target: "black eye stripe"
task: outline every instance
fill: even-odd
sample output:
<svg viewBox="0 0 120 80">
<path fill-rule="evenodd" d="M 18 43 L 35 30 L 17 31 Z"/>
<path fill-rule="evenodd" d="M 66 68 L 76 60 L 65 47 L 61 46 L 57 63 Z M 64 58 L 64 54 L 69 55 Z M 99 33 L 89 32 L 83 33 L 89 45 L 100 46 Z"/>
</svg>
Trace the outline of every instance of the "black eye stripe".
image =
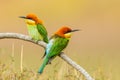
<svg viewBox="0 0 120 80">
<path fill-rule="evenodd" d="M 34 19 L 31 18 L 26 18 L 32 20 Z"/>
<path fill-rule="evenodd" d="M 70 30 L 66 32 L 64 33 L 70 33 L 72 31 Z"/>
<path fill-rule="evenodd" d="M 66 32 L 64 33 L 70 33 L 68 32 L 70 31 Z"/>
</svg>

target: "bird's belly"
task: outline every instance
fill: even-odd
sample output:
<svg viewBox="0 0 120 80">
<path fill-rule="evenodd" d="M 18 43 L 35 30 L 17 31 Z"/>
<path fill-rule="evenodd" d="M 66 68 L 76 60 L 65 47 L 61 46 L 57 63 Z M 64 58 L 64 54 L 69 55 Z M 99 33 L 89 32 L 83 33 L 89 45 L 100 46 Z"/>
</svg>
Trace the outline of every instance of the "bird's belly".
<svg viewBox="0 0 120 80">
<path fill-rule="evenodd" d="M 28 32 L 29 34 L 32 38 L 33 39 L 36 41 L 41 40 L 43 40 L 42 36 L 40 34 L 37 29 L 38 28 L 32 27 L 29 28 L 28 26 Z"/>
</svg>

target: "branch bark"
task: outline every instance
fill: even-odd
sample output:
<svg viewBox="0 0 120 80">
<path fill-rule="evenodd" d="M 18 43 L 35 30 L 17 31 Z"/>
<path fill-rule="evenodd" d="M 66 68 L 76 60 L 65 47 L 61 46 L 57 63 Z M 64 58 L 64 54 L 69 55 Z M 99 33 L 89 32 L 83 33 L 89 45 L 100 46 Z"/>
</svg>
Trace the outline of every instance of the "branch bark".
<svg viewBox="0 0 120 80">
<path fill-rule="evenodd" d="M 46 43 L 42 41 L 38 41 L 38 42 L 33 41 L 31 37 L 29 36 L 17 33 L 0 33 L 0 39 L 5 39 L 9 38 L 18 39 L 26 41 L 31 42 L 44 48 L 46 47 Z M 87 72 L 86 70 L 72 60 L 66 55 L 62 52 L 61 53 L 59 56 L 60 57 L 69 64 L 82 74 L 83 74 L 86 79 L 87 80 L 94 80 Z"/>
</svg>

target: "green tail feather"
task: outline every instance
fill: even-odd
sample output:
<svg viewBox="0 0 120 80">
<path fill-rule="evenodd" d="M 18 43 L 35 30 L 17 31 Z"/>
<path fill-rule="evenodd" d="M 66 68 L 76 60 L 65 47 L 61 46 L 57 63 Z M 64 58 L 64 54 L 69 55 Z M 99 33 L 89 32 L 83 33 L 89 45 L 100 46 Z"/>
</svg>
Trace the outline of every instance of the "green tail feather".
<svg viewBox="0 0 120 80">
<path fill-rule="evenodd" d="M 49 60 L 46 56 L 41 66 L 38 71 L 39 74 L 40 72 L 40 75 L 43 71 Z"/>
</svg>

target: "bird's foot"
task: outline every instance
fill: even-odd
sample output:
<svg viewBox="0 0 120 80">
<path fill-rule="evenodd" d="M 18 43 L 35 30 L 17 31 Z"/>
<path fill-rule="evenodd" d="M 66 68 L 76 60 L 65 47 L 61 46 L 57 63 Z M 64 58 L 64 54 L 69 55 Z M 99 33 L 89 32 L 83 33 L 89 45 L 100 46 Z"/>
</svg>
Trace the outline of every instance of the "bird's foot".
<svg viewBox="0 0 120 80">
<path fill-rule="evenodd" d="M 51 61 L 49 61 L 48 64 L 51 64 Z"/>
<path fill-rule="evenodd" d="M 36 40 L 32 38 L 32 40 L 36 43 L 38 43 L 39 40 Z"/>
</svg>

